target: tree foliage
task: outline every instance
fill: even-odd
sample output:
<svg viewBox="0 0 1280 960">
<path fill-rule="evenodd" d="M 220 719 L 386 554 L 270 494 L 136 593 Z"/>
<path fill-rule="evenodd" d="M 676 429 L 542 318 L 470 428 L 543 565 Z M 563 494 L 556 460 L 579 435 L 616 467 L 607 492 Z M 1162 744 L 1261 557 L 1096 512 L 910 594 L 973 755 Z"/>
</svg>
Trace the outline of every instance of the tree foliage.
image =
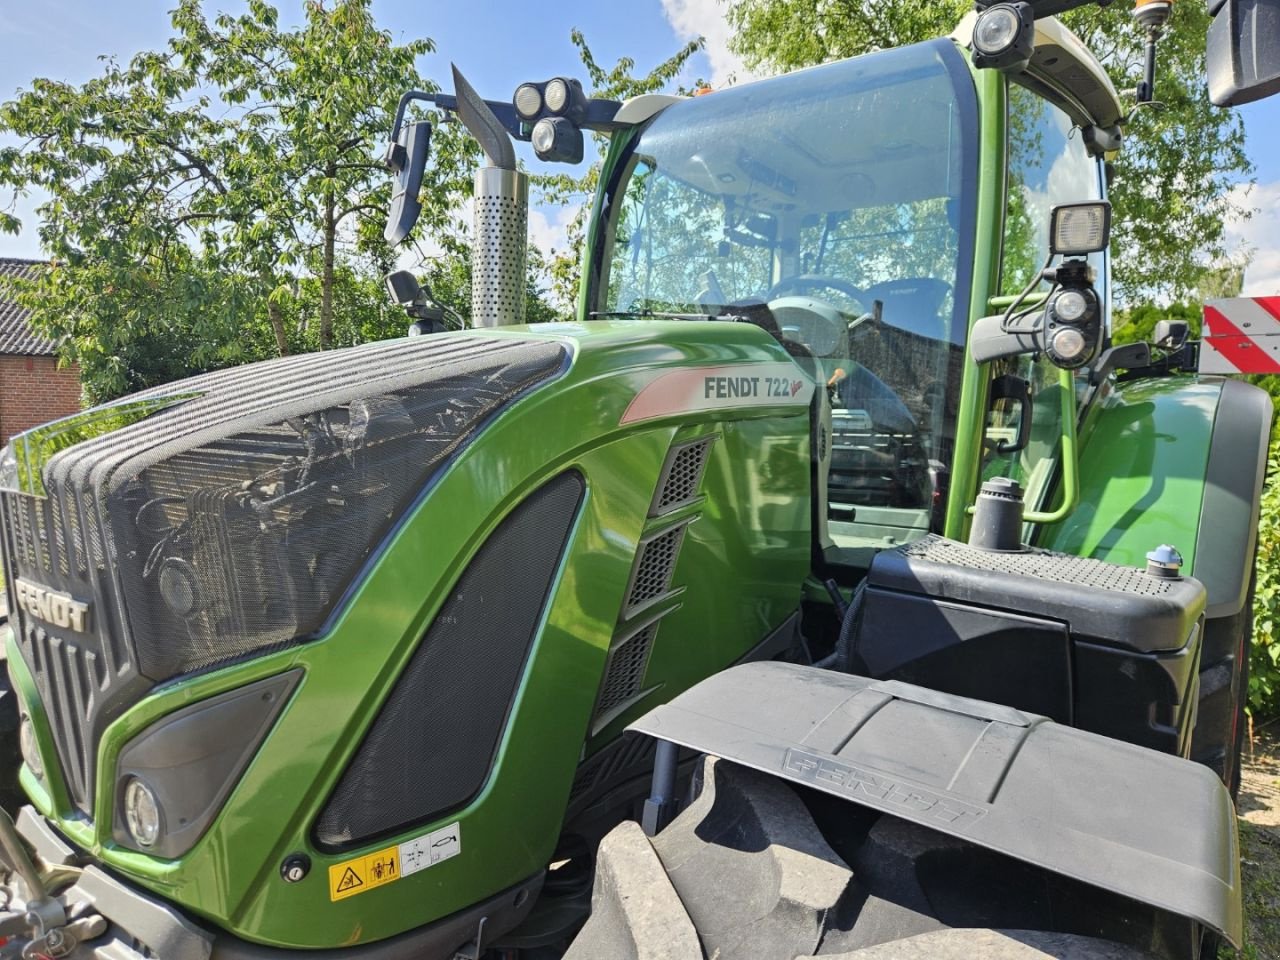
<svg viewBox="0 0 1280 960">
<path fill-rule="evenodd" d="M 1258 535 L 1256 578 L 1253 602 L 1254 627 L 1249 688 L 1249 704 L 1254 716 L 1280 716 L 1280 483 L 1275 482 L 1280 473 L 1280 444 L 1273 439 L 1268 463 L 1269 483 L 1264 491 Z"/>
<path fill-rule="evenodd" d="M 1217 265 L 1232 253 L 1226 248 L 1226 223 L 1249 215 L 1230 188 L 1254 170 L 1246 155 L 1243 123 L 1238 116 L 1210 105 L 1205 82 L 1205 37 L 1210 17 L 1204 4 L 1179 4 L 1160 48 L 1157 93 L 1161 106 L 1138 109 L 1130 117 L 1111 193 L 1115 211 L 1113 278 L 1124 299 L 1181 299 L 1197 289 L 1208 264 Z M 729 0 L 728 18 L 735 30 L 734 47 L 753 68 L 783 71 L 948 34 L 971 5 L 967 0 L 903 3 L 898 0 Z M 1130 16 L 1118 6 L 1105 10 L 1086 6 L 1062 18 L 1103 61 L 1118 89 L 1136 88 L 1142 69 L 1143 37 Z"/>
<path fill-rule="evenodd" d="M 198 0 L 178 0 L 166 49 L 138 54 L 125 65 L 106 58 L 100 75 L 79 86 L 39 78 L 0 109 L 0 129 L 21 139 L 19 145 L 0 149 L 0 186 L 19 194 L 36 189 L 50 197 L 39 209 L 41 243 L 54 265 L 18 294 L 39 331 L 64 342 L 64 356 L 80 363 L 90 399 L 102 399 L 202 369 L 403 332 L 405 318 L 384 306 L 378 279 L 395 261 L 381 235 L 391 182 L 378 157 L 401 92 L 431 86 L 417 71 L 414 61 L 432 48 L 428 39 L 397 43 L 374 23 L 370 0 L 308 0 L 301 25 L 284 29 L 273 6 L 252 0 L 242 15 L 207 16 Z M 428 181 L 427 226 L 438 225 L 465 178 L 459 173 L 470 151 L 460 136 L 440 136 Z M 6 213 L 0 228 L 17 230 L 19 223 Z"/>
</svg>

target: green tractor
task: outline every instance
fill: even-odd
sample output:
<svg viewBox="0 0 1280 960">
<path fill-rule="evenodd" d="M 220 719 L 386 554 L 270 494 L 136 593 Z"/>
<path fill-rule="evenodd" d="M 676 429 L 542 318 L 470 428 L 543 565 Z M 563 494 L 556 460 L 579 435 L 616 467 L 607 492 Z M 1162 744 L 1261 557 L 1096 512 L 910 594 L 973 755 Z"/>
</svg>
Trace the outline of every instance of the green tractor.
<svg viewBox="0 0 1280 960">
<path fill-rule="evenodd" d="M 455 95 L 407 94 L 387 157 L 399 180 L 388 235 L 401 240 L 413 226 L 432 127 L 403 119 L 415 97 L 459 116 L 490 158 L 476 176 L 474 328 L 456 331 L 410 276 L 391 279 L 420 336 L 212 372 L 24 433 L 0 454 L 0 513 L 10 617 L 7 647 L 29 805 L 0 822 L 6 877 L 0 956 L 186 960 L 578 958 L 1210 957 L 1217 940 L 1240 941 L 1240 882 L 1231 791 L 1237 782 L 1254 538 L 1272 408 L 1265 394 L 1238 381 L 1198 376 L 1186 332 L 1166 325 L 1157 345 L 1111 346 L 1106 159 L 1120 147 L 1125 112 L 1099 61 L 1050 15 L 1078 3 L 983 4 L 952 36 L 698 97 L 598 102 L 567 78 L 522 86 L 509 104 L 481 100 L 459 75 Z M 581 160 L 585 129 L 611 136 L 588 234 L 576 322 L 520 326 L 527 195 L 511 138 L 530 140 L 543 160 Z M 1267 80 L 1253 60 L 1217 84 L 1238 99 Z M 1155 36 L 1169 4 L 1140 5 Z"/>
</svg>

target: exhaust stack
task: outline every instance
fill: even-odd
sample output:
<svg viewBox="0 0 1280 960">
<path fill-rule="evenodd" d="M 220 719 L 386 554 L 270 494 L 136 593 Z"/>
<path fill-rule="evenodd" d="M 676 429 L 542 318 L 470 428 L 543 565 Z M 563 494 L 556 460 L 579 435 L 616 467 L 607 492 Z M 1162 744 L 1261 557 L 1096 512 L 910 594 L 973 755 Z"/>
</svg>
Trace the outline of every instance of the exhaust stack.
<svg viewBox="0 0 1280 960">
<path fill-rule="evenodd" d="M 525 299 L 528 220 L 528 177 L 516 169 L 516 158 L 509 134 L 489 107 L 454 66 L 453 71 L 459 119 L 480 144 L 486 156 L 487 165 L 478 170 L 474 182 L 474 208 L 472 258 L 472 324 L 478 327 L 492 327 L 523 323 L 525 319 Z"/>
</svg>

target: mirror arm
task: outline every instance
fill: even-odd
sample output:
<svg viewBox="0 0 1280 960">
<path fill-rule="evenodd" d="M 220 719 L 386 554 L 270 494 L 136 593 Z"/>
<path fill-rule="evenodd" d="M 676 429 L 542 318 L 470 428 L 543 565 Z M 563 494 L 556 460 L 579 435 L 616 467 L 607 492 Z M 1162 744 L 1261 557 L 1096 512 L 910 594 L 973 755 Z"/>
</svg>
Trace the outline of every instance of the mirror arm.
<svg viewBox="0 0 1280 960">
<path fill-rule="evenodd" d="M 400 98 L 396 111 L 390 138 L 391 143 L 396 142 L 399 137 L 407 109 L 410 103 L 417 101 L 437 104 L 439 95 L 434 93 L 417 90 L 410 90 Z"/>
<path fill-rule="evenodd" d="M 1096 386 L 1104 381 L 1115 369 L 1139 369 L 1149 367 L 1152 360 L 1150 346 L 1147 342 L 1141 342 L 1113 346 L 1104 352 L 1089 372 L 1089 385 Z"/>
</svg>

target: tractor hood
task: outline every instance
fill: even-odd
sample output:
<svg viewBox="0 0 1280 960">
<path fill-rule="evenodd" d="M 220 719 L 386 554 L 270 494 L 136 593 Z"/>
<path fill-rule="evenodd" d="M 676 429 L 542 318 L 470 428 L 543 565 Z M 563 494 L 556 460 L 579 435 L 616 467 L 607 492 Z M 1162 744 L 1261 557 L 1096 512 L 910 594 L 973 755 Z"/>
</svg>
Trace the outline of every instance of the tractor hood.
<svg viewBox="0 0 1280 960">
<path fill-rule="evenodd" d="M 781 662 L 744 665 L 714 676 L 642 718 L 631 729 L 770 774 L 909 821 L 1204 924 L 1238 946 L 1242 936 L 1241 880 L 1232 801 L 1220 781 L 1204 766 L 1054 723 L 1007 707 L 949 695 L 899 682 L 881 682 Z"/>
<path fill-rule="evenodd" d="M 41 690 L 73 799 L 84 812 L 91 813 L 96 744 L 106 726 L 159 682 L 316 636 L 393 527 L 458 450 L 519 396 L 565 371 L 570 349 L 553 339 L 439 335 L 280 359 L 198 376 L 41 427 L 17 437 L 0 458 L 0 511 L 3 515 L 4 555 L 17 643 Z"/>
</svg>

